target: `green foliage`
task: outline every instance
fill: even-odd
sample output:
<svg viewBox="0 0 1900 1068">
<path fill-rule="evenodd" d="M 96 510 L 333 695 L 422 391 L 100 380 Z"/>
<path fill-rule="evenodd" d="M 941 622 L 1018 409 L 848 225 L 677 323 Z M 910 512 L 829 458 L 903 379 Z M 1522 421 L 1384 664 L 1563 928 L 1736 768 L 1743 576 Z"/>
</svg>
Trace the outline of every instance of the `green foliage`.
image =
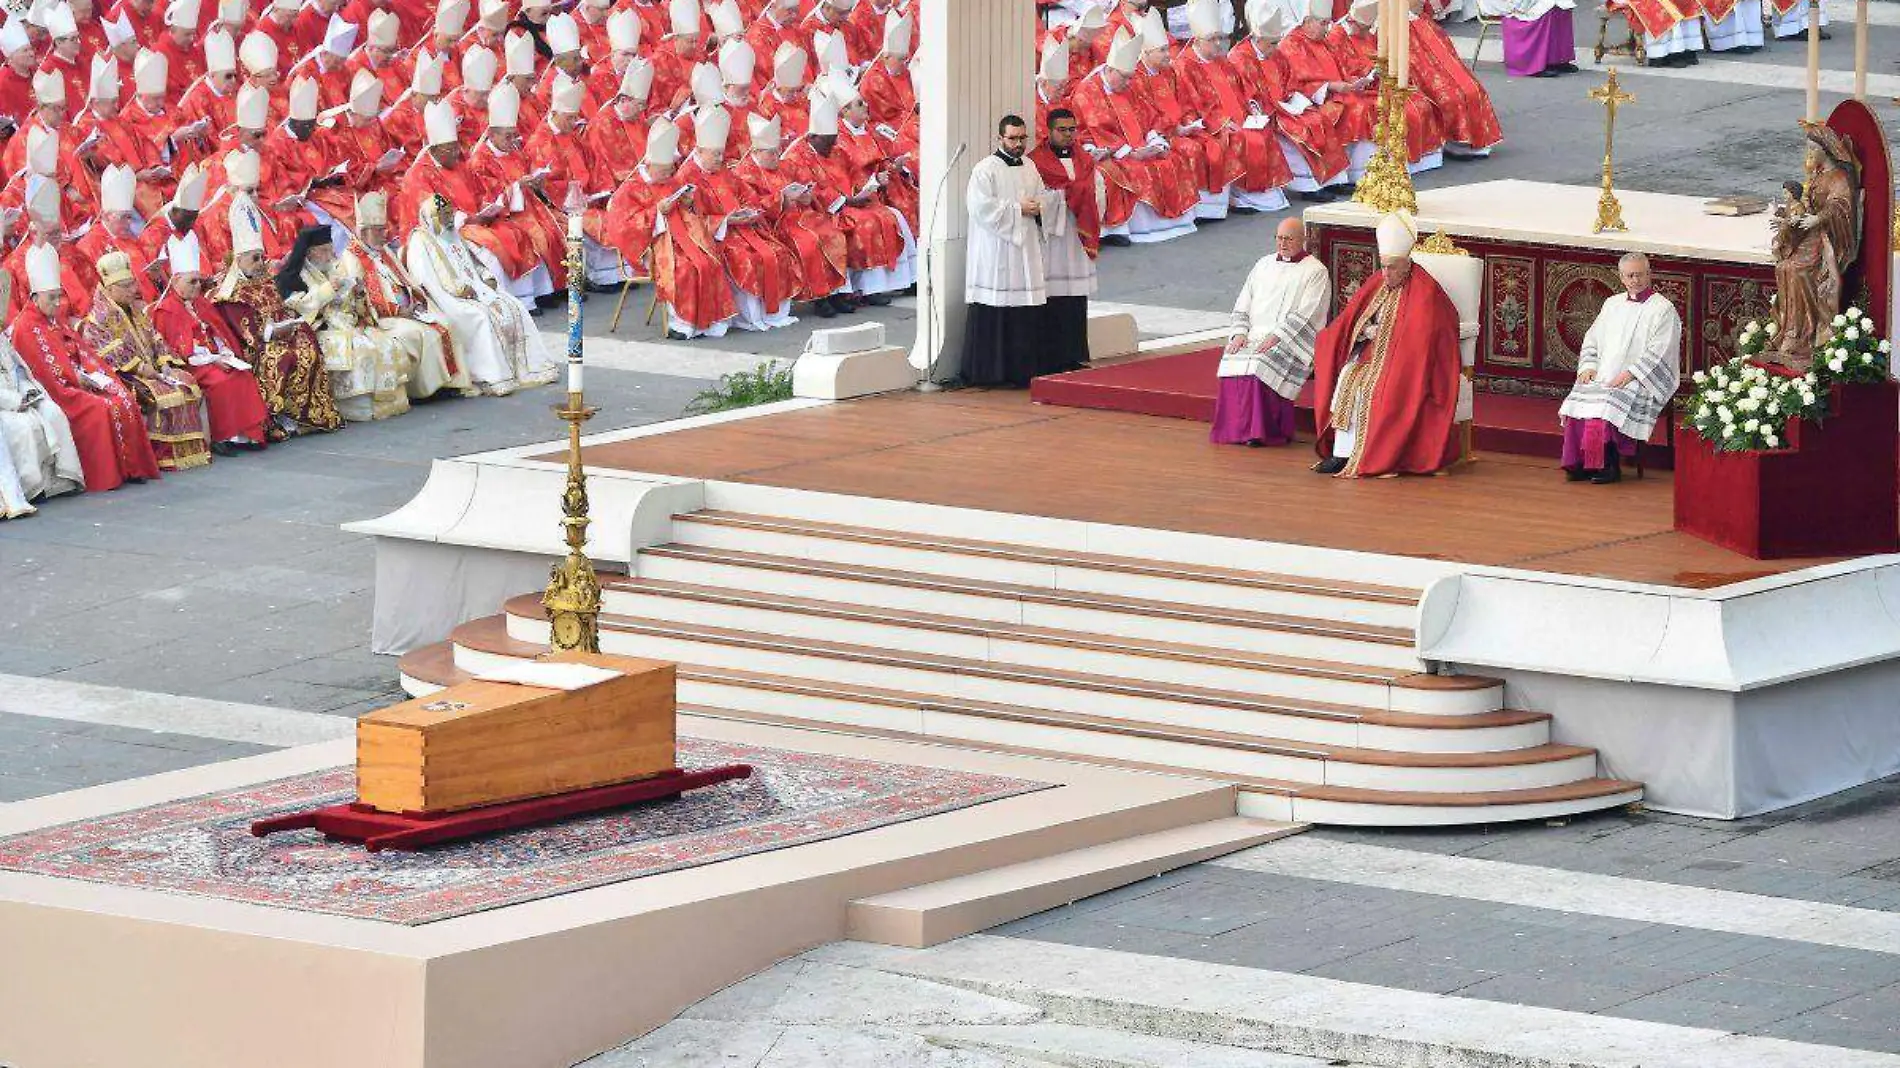
<svg viewBox="0 0 1900 1068">
<path fill-rule="evenodd" d="M 792 399 L 793 393 L 793 365 L 763 361 L 753 369 L 721 376 L 717 383 L 696 395 L 683 411 L 685 415 L 702 415 Z"/>
</svg>

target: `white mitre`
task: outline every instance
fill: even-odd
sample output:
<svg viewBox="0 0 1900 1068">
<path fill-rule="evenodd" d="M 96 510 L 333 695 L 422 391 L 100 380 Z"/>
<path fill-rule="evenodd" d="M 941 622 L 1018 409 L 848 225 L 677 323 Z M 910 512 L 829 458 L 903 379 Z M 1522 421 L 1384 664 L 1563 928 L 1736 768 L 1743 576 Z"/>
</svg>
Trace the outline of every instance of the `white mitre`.
<svg viewBox="0 0 1900 1068">
<path fill-rule="evenodd" d="M 1418 236 L 1417 222 L 1411 213 L 1402 209 L 1383 216 L 1376 227 L 1376 236 L 1378 252 L 1382 260 L 1394 260 L 1408 257 L 1416 244 Z"/>
</svg>

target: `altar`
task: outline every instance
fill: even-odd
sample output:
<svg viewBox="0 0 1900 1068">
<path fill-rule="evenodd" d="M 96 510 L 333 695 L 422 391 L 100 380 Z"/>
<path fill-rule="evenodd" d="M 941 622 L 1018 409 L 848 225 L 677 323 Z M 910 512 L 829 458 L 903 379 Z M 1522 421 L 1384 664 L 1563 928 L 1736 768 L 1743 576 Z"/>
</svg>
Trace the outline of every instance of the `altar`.
<svg viewBox="0 0 1900 1068">
<path fill-rule="evenodd" d="M 1593 233 L 1599 188 L 1517 180 L 1499 180 L 1417 192 L 1420 235 L 1444 235 L 1461 248 L 1486 260 L 1485 308 L 1476 361 L 1476 389 L 1504 395 L 1561 398 L 1574 381 L 1579 346 L 1605 297 L 1620 290 L 1616 261 L 1627 252 L 1642 251 L 1650 256 L 1656 285 L 1683 313 L 1685 374 L 1731 358 L 1741 324 L 1766 317 L 1774 290 L 1768 213 L 1737 217 L 1704 215 L 1704 198 L 1618 190 L 1628 231 Z M 1310 246 L 1332 272 L 1336 302 L 1341 304 L 1378 265 L 1373 231 L 1378 215 L 1354 202 L 1309 207 L 1304 214 Z"/>
</svg>

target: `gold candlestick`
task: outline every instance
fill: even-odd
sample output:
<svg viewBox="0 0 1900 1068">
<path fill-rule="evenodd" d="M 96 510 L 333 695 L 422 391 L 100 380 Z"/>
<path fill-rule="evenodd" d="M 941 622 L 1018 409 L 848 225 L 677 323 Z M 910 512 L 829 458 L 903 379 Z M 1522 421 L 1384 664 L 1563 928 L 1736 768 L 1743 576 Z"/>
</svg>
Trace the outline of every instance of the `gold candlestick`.
<svg viewBox="0 0 1900 1068">
<path fill-rule="evenodd" d="M 1399 85 L 1397 78 L 1388 74 L 1388 60 L 1381 58 L 1375 61 L 1375 78 L 1378 85 L 1377 126 L 1375 133 L 1375 149 L 1352 200 L 1382 214 L 1402 209 L 1417 212 L 1417 199 L 1409 171 L 1409 148 L 1407 138 L 1406 102 L 1413 89 Z"/>
<path fill-rule="evenodd" d="M 1636 102 L 1634 96 L 1620 89 L 1615 68 L 1610 68 L 1606 84 L 1589 91 L 1589 97 L 1606 107 L 1606 128 L 1605 151 L 1602 167 L 1602 186 L 1594 232 L 1625 232 L 1628 228 L 1623 220 L 1621 206 L 1613 191 L 1613 139 L 1616 114 L 1619 107 Z"/>
<path fill-rule="evenodd" d="M 599 410 L 585 406 L 582 373 L 582 310 L 585 270 L 582 239 L 578 216 L 572 217 L 565 256 L 569 287 L 568 393 L 563 406 L 555 408 L 555 414 L 568 424 L 567 477 L 563 500 L 563 531 L 568 554 L 554 566 L 542 602 L 549 616 L 551 636 L 550 645 L 553 650 L 599 653 L 599 620 L 601 597 L 599 582 L 585 550 L 587 529 L 590 523 L 588 495 L 581 451 L 581 426 Z"/>
</svg>

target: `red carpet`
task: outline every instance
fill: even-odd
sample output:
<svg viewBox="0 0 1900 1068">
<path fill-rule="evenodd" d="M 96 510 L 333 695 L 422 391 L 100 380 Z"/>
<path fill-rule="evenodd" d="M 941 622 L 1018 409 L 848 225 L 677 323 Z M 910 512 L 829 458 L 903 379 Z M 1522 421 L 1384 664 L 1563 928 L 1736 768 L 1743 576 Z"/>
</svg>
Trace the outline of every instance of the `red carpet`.
<svg viewBox="0 0 1900 1068">
<path fill-rule="evenodd" d="M 1136 360 L 1034 379 L 1030 395 L 1035 402 L 1067 407 L 1099 409 L 1213 422 L 1220 348 Z M 1475 399 L 1474 444 L 1480 450 L 1549 457 L 1554 464 L 1560 452 L 1559 399 L 1513 396 L 1480 392 Z M 1669 467 L 1671 453 L 1664 425 L 1659 424 L 1643 456 L 1649 466 Z M 1298 400 L 1300 427 L 1310 432 L 1313 426 L 1311 384 Z"/>
</svg>

